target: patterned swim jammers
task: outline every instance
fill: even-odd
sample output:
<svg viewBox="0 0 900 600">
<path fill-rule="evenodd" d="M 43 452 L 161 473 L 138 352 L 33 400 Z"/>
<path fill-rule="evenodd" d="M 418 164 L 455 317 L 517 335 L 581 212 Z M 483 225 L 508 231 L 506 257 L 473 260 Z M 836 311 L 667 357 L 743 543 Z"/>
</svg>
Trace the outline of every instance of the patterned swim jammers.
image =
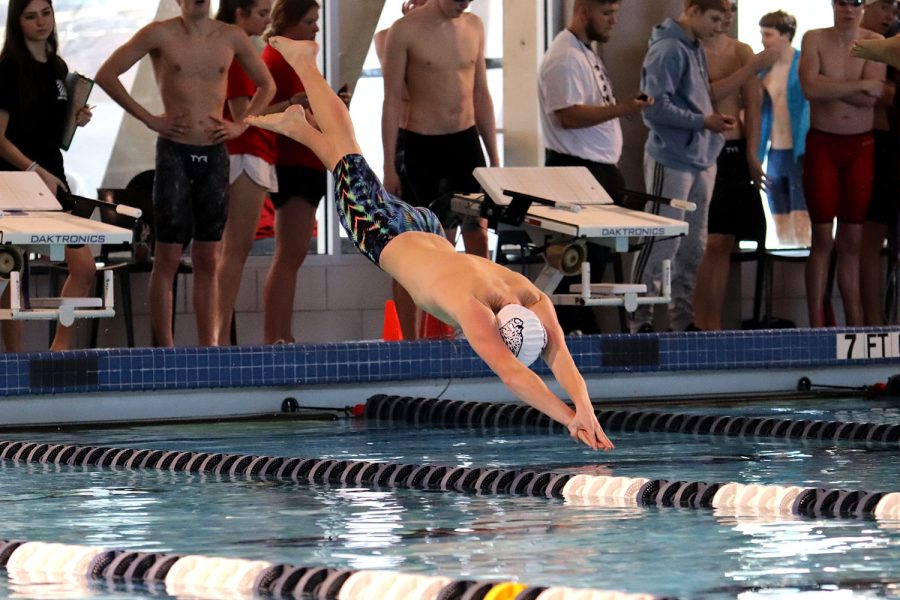
<svg viewBox="0 0 900 600">
<path fill-rule="evenodd" d="M 378 178 L 360 154 L 348 154 L 334 168 L 335 188 L 335 200 L 341 223 L 356 247 L 378 267 L 381 252 L 388 243 L 402 233 L 413 231 L 430 233 L 444 237 L 444 231 L 437 217 L 427 208 L 413 207 L 387 192 Z"/>
</svg>

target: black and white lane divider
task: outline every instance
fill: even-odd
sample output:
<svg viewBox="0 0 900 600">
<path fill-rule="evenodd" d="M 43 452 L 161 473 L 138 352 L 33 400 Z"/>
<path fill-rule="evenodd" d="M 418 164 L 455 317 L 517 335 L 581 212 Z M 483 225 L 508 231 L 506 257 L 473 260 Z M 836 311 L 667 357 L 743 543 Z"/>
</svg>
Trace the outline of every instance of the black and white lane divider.
<svg viewBox="0 0 900 600">
<path fill-rule="evenodd" d="M 815 420 L 802 420 L 773 417 L 756 417 L 694 414 L 633 410 L 605 410 L 596 412 L 600 424 L 608 431 L 633 432 L 659 432 L 758 437 L 773 437 L 803 439 L 862 441 L 900 446 L 900 423 L 869 423 Z M 362 413 L 368 419 L 398 421 L 421 425 L 484 427 L 522 426 L 563 432 L 563 427 L 532 407 L 517 403 L 495 403 L 377 395 L 369 398 Z"/>
<path fill-rule="evenodd" d="M 532 586 L 515 582 L 494 582 L 466 580 L 378 571 L 347 570 L 318 567 L 304 567 L 260 561 L 192 555 L 149 553 L 53 543 L 0 540 L 0 565 L 17 583 L 36 584 L 62 582 L 87 587 L 91 581 L 104 581 L 114 585 L 118 583 L 135 583 L 164 586 L 167 594 L 178 597 L 233 598 L 313 598 L 317 600 L 654 600 L 655 596 L 603 590 Z"/>
<path fill-rule="evenodd" d="M 821 517 L 871 517 L 889 519 L 900 518 L 900 493 L 871 492 L 791 486 L 753 485 L 603 476 L 524 470 L 387 463 L 316 458 L 284 457 L 65 445 L 18 441 L 0 441 L 0 460 L 19 462 L 199 473 L 235 477 L 256 477 L 310 484 L 386 487 L 494 495 L 519 495 L 565 499 L 571 503 L 605 506 L 645 506 L 730 509 L 746 506 L 763 513 Z"/>
</svg>

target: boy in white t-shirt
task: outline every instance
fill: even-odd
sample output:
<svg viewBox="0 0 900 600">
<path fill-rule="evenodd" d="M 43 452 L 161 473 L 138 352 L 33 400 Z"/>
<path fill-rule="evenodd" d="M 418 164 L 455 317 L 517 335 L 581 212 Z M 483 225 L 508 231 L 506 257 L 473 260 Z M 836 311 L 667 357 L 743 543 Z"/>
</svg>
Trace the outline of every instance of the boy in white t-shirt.
<svg viewBox="0 0 900 600">
<path fill-rule="evenodd" d="M 571 22 L 552 42 L 542 62 L 539 78 L 540 113 L 546 151 L 545 166 L 582 166 L 588 168 L 597 180 L 617 203 L 622 201 L 625 182 L 617 164 L 622 154 L 623 138 L 619 118 L 637 113 L 654 102 L 646 95 L 637 95 L 622 103 L 616 101 L 609 75 L 601 59 L 590 44 L 607 42 L 618 18 L 620 0 L 576 0 Z M 600 332 L 591 308 L 582 307 L 556 307 L 560 323 L 567 332 L 576 330 L 586 334 Z M 595 280 L 600 279 L 609 256 L 609 250 L 594 244 L 588 244 L 588 257 Z M 566 291 L 575 278 L 566 278 L 560 283 L 561 291 Z"/>
</svg>

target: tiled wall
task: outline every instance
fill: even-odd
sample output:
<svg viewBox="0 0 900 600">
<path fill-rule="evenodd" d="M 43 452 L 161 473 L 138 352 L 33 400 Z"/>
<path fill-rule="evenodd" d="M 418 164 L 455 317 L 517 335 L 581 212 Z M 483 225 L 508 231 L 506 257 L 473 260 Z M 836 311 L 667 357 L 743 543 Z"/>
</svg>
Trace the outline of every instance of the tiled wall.
<svg viewBox="0 0 900 600">
<path fill-rule="evenodd" d="M 226 348 L 124 349 L 7 355 L 0 356 L 0 395 L 14 396 L 38 394 L 210 389 L 219 388 L 346 384 L 487 377 L 492 373 L 464 340 L 446 341 L 396 342 L 352 342 L 336 344 L 256 346 Z M 900 333 L 886 329 L 881 332 L 825 329 L 816 330 L 793 329 L 760 331 L 586 336 L 569 337 L 567 342 L 578 367 L 584 374 L 672 372 L 769 369 L 880 364 L 896 364 L 900 355 Z M 892 356 L 896 358 L 870 358 L 848 359 L 838 351 L 840 341 L 855 333 L 860 333 L 853 356 Z M 544 376 L 550 372 L 540 360 L 533 367 Z M 886 340 L 889 351 L 879 350 L 878 342 Z M 859 351 L 875 346 L 875 352 Z"/>
<path fill-rule="evenodd" d="M 318 343 L 350 340 L 377 339 L 381 337 L 384 301 L 390 298 L 390 280 L 386 275 L 361 256 L 355 254 L 335 257 L 309 256 L 297 277 L 293 321 L 293 330 L 297 343 Z M 263 287 L 271 256 L 251 256 L 246 264 L 237 302 L 237 342 L 244 345 L 261 343 L 263 334 Z M 180 275 L 178 282 L 176 300 L 176 345 L 187 346 L 196 345 L 196 329 L 191 306 L 192 280 L 191 275 Z M 148 275 L 132 275 L 132 291 L 136 345 L 142 347 L 151 346 L 151 337 L 147 293 Z M 98 345 L 102 347 L 126 347 L 126 337 L 121 310 L 120 286 L 115 283 L 117 317 L 101 321 Z M 41 351 L 48 347 L 48 325 L 44 322 L 25 323 L 25 351 Z M 82 347 L 88 347 L 90 324 L 86 321 L 79 326 L 79 340 Z M 47 295 L 47 282 L 45 276 L 36 280 L 39 294 Z"/>
</svg>

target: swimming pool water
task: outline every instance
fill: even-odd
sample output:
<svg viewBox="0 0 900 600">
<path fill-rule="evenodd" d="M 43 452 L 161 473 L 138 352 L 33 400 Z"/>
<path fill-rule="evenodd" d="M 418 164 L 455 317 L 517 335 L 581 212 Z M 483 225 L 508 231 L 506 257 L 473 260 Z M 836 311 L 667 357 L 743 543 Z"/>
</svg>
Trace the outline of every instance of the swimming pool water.
<svg viewBox="0 0 900 600">
<path fill-rule="evenodd" d="M 641 410 L 656 410 L 660 412 L 673 412 L 697 414 L 726 415 L 754 417 L 771 417 L 880 423 L 900 423 L 900 399 L 887 397 L 869 398 L 842 398 L 823 396 L 800 400 L 744 400 L 736 399 L 715 401 L 701 401 L 685 405 L 681 403 L 662 403 L 651 409 L 642 406 Z M 621 404 L 615 408 L 631 410 L 633 405 Z"/>
<path fill-rule="evenodd" d="M 352 489 L 177 473 L 16 464 L 0 462 L 0 538 L 63 542 L 150 551 L 194 553 L 336 567 L 366 568 L 484 579 L 515 579 L 534 584 L 605 588 L 690 598 L 730 598 L 804 591 L 900 598 L 900 522 L 861 520 L 761 519 L 674 508 L 604 508 L 577 506 L 542 498 L 490 497 L 414 490 Z M 603 454 L 581 449 L 562 434 L 551 435 L 512 428 L 492 430 L 433 429 L 354 421 L 314 422 L 280 420 L 271 422 L 168 426 L 48 433 L 0 434 L 0 438 L 129 447 L 518 468 L 714 481 L 734 481 L 894 491 L 900 489 L 900 463 L 896 446 L 645 433 L 615 434 L 616 451 Z M 94 587 L 96 597 L 127 597 L 138 592 Z M 0 577 L 0 594 L 38 594 L 33 590 L 23 590 Z"/>
</svg>

